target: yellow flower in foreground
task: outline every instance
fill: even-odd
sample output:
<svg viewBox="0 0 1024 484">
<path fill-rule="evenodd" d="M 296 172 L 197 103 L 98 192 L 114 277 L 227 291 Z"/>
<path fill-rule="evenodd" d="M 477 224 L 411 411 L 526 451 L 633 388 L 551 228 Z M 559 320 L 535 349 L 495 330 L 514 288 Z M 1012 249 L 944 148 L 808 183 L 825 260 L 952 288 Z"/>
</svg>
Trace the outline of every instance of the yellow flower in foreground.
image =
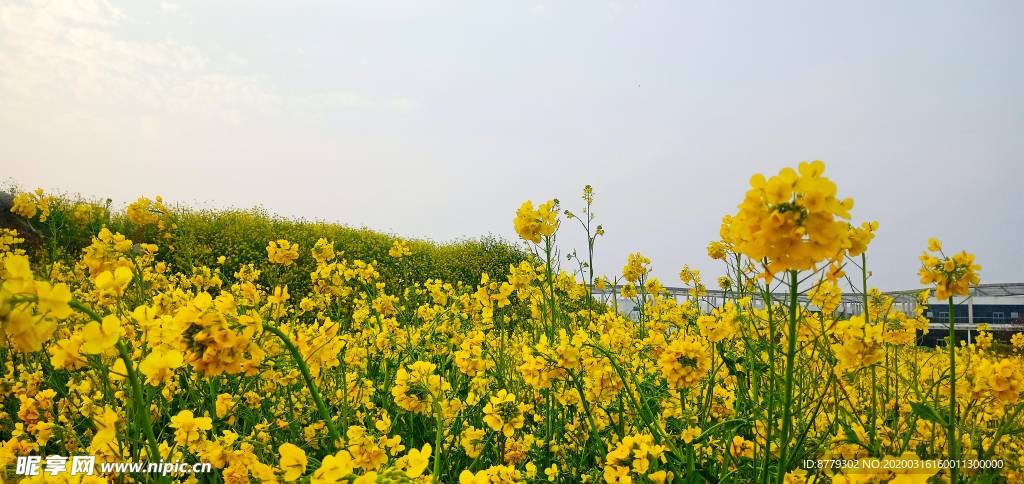
<svg viewBox="0 0 1024 484">
<path fill-rule="evenodd" d="M 212 419 L 208 417 L 194 417 L 194 414 L 188 410 L 183 410 L 175 416 L 171 417 L 171 427 L 176 429 L 175 434 L 176 442 L 180 445 L 187 445 L 200 439 L 204 431 L 212 429 Z"/>
<path fill-rule="evenodd" d="M 111 291 L 115 293 L 119 296 L 123 295 L 124 290 L 134 277 L 132 270 L 127 267 L 122 266 L 113 271 L 105 271 L 101 273 L 96 277 L 95 282 L 96 287 L 101 291 Z"/>
<path fill-rule="evenodd" d="M 183 355 L 178 350 L 172 349 L 168 350 L 162 349 L 158 349 L 149 354 L 139 365 L 139 371 L 146 375 L 147 379 L 147 383 L 153 386 L 157 386 L 161 383 L 165 383 L 174 376 L 174 370 L 183 365 Z"/>
<path fill-rule="evenodd" d="M 681 437 L 685 443 L 690 443 L 693 439 L 697 438 L 702 434 L 702 430 L 698 427 L 693 427 L 682 430 Z"/>
<path fill-rule="evenodd" d="M 298 257 L 299 245 L 290 243 L 286 240 L 279 240 L 275 242 L 271 240 L 266 249 L 268 253 L 268 258 L 270 262 L 280 264 L 287 266 L 291 265 Z"/>
<path fill-rule="evenodd" d="M 549 481 L 555 482 L 559 474 L 559 470 L 557 464 L 552 464 L 549 468 L 544 471 Z"/>
<path fill-rule="evenodd" d="M 474 475 L 470 470 L 463 470 L 459 477 L 459 484 L 490 484 L 490 477 L 487 470 L 481 470 Z"/>
<path fill-rule="evenodd" d="M 785 473 L 783 483 L 786 484 L 805 484 L 807 481 L 806 477 L 807 471 L 806 469 L 798 469 L 793 471 Z"/>
<path fill-rule="evenodd" d="M 708 255 L 713 259 L 721 260 L 725 260 L 726 256 L 726 253 L 729 248 L 727 245 L 720 242 L 716 242 L 712 241 L 707 248 Z"/>
<path fill-rule="evenodd" d="M 56 322 L 32 314 L 28 311 L 18 309 L 13 311 L 6 315 L 5 319 L 0 325 L 16 350 L 26 353 L 40 351 L 44 342 L 50 339 L 56 327 Z"/>
<path fill-rule="evenodd" d="M 12 293 L 19 293 L 31 288 L 29 286 L 29 282 L 33 280 L 29 259 L 27 257 L 16 255 L 7 258 L 4 262 L 4 267 L 6 274 L 6 279 L 3 284 L 3 288 Z"/>
<path fill-rule="evenodd" d="M 753 458 L 754 450 L 754 446 L 753 442 L 745 440 L 742 436 L 733 436 L 733 440 L 730 446 L 730 452 L 733 457 L 736 458 L 744 457 Z"/>
<path fill-rule="evenodd" d="M 334 455 L 329 455 L 324 458 L 319 469 L 315 471 L 311 479 L 311 484 L 324 484 L 340 482 L 346 476 L 352 473 L 355 467 L 352 456 L 347 450 L 342 450 Z M 282 456 L 282 466 L 284 466 L 284 459 Z M 306 458 L 303 454 L 303 464 Z"/>
<path fill-rule="evenodd" d="M 98 354 L 109 348 L 113 347 L 117 342 L 120 336 L 121 330 L 121 324 L 119 318 L 114 315 L 109 315 L 103 318 L 102 323 L 94 321 L 87 323 L 83 329 L 82 334 L 83 342 L 81 348 L 85 353 L 92 354 Z"/>
<path fill-rule="evenodd" d="M 408 454 L 408 459 L 407 463 L 408 467 L 406 471 L 407 476 L 412 478 L 419 477 L 424 471 L 428 465 L 429 459 L 432 453 L 432 447 L 428 442 L 421 449 L 411 449 Z"/>
<path fill-rule="evenodd" d="M 147 225 L 158 222 L 159 218 L 153 211 L 160 211 L 163 206 L 159 201 L 161 197 L 157 197 L 158 203 L 154 204 L 149 198 L 140 198 L 135 202 L 129 205 L 127 212 L 130 221 L 141 227 Z"/>
<path fill-rule="evenodd" d="M 629 255 L 627 264 L 623 268 L 623 275 L 628 282 L 633 283 L 650 272 L 650 268 L 648 266 L 651 262 L 649 258 L 644 257 L 639 253 Z"/>
<path fill-rule="evenodd" d="M 280 446 L 278 450 L 280 455 L 280 465 L 284 472 L 283 480 L 288 481 L 294 481 L 306 472 L 307 458 L 304 451 L 300 448 L 290 443 L 285 443 Z"/>
<path fill-rule="evenodd" d="M 657 484 L 663 484 L 667 481 L 671 481 L 673 478 L 673 473 L 664 470 L 660 470 L 651 474 L 648 474 L 647 477 Z"/>
<path fill-rule="evenodd" d="M 631 283 L 628 283 L 622 287 L 621 291 L 621 295 L 625 298 L 633 298 L 637 297 L 637 291 L 635 286 Z"/>
<path fill-rule="evenodd" d="M 274 294 L 267 298 L 268 302 L 272 304 L 278 304 L 282 303 L 290 298 L 286 284 L 283 288 L 279 286 L 274 289 Z"/>
<path fill-rule="evenodd" d="M 27 218 L 31 218 L 37 213 L 37 208 L 35 203 L 28 193 L 22 192 L 14 199 L 13 207 L 10 211 Z"/>
<path fill-rule="evenodd" d="M 1011 342 L 1016 349 L 1024 348 L 1024 333 L 1015 333 L 1011 338 Z"/>
<path fill-rule="evenodd" d="M 772 274 L 790 270 L 809 270 L 822 261 L 837 257 L 854 244 L 850 239 L 850 226 L 847 222 L 835 221 L 835 217 L 850 219 L 849 211 L 853 206 L 853 199 L 837 199 L 837 186 L 827 178 L 821 176 L 825 168 L 823 162 L 800 163 L 799 174 L 791 168 L 783 169 L 780 174 L 767 180 L 761 175 L 755 175 L 750 181 L 752 189 L 748 191 L 737 215 L 724 217 L 720 234 L 723 241 L 732 244 L 735 252 L 746 255 L 753 260 L 769 259 L 769 263 L 762 275 L 767 279 Z M 870 240 L 866 235 L 859 241 L 862 246 Z"/>
<path fill-rule="evenodd" d="M 69 287 L 62 282 L 52 286 L 49 282 L 41 281 L 36 281 L 35 286 L 38 300 L 37 307 L 39 312 L 60 319 L 65 319 L 73 313 L 69 303 L 72 297 Z"/>
<path fill-rule="evenodd" d="M 312 251 L 312 255 L 318 264 L 324 264 L 335 259 L 337 255 L 334 253 L 333 242 L 328 241 L 326 238 L 320 238 L 314 245 Z"/>
<path fill-rule="evenodd" d="M 936 298 L 941 301 L 946 300 L 953 294 L 964 296 L 969 296 L 969 286 L 978 284 L 980 279 L 976 272 L 981 270 L 981 266 L 974 264 L 975 256 L 964 251 L 951 257 L 946 257 L 941 252 L 941 242 L 935 239 L 930 239 L 928 251 L 940 251 L 943 261 L 925 252 L 918 258 L 922 261 L 922 266 L 918 274 L 922 277 L 921 284 L 936 283 Z"/>
<path fill-rule="evenodd" d="M 480 454 L 484 447 L 486 442 L 484 439 L 485 433 L 485 429 L 477 429 L 470 425 L 469 427 L 462 431 L 460 442 L 468 456 L 475 459 Z"/>
<path fill-rule="evenodd" d="M 516 404 L 516 398 L 514 394 L 509 394 L 504 388 L 496 395 L 491 397 L 489 403 L 485 406 L 484 411 L 485 415 L 483 421 L 495 431 L 502 431 L 506 437 L 512 437 L 516 429 L 521 428 L 525 420 L 523 413 L 525 406 Z"/>
<path fill-rule="evenodd" d="M 216 414 L 218 418 L 224 418 L 227 414 L 234 406 L 233 402 L 233 398 L 232 394 L 225 393 L 218 395 L 215 404 L 215 408 Z"/>
<path fill-rule="evenodd" d="M 692 387 L 697 386 L 710 369 L 711 363 L 706 351 L 700 341 L 694 338 L 684 337 L 675 340 L 663 351 L 658 360 L 658 365 L 669 384 L 676 388 Z"/>
<path fill-rule="evenodd" d="M 533 209 L 532 201 L 526 201 L 517 212 L 514 222 L 514 226 L 517 233 L 524 239 L 536 243 L 541 243 L 541 236 L 551 236 L 554 232 L 558 225 L 557 216 L 557 202 L 551 200 L 540 206 L 538 210 Z"/>
<path fill-rule="evenodd" d="M 358 477 L 354 480 L 352 484 L 373 484 L 377 482 L 378 473 L 374 471 L 367 471 L 366 473 Z"/>
<path fill-rule="evenodd" d="M 97 448 L 108 444 L 112 444 L 116 436 L 116 426 L 119 418 L 116 412 L 112 409 L 108 407 L 104 407 L 95 409 L 95 413 L 93 417 L 93 421 L 97 429 L 97 431 L 93 438 L 92 445 Z"/>
<path fill-rule="evenodd" d="M 433 404 L 435 397 L 440 397 L 443 393 L 451 390 L 451 386 L 448 381 L 433 373 L 436 368 L 435 364 L 424 361 L 418 361 L 404 368 L 400 368 L 397 373 L 395 382 L 390 392 L 395 398 L 396 404 L 408 411 L 417 412 L 425 415 L 433 413 Z"/>
</svg>

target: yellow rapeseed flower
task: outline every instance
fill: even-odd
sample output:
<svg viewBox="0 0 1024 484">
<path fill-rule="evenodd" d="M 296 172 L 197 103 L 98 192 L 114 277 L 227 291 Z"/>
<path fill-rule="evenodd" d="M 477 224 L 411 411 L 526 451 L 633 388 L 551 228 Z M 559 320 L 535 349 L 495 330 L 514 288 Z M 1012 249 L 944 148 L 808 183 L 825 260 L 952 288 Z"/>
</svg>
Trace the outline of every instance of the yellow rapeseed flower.
<svg viewBox="0 0 1024 484">
<path fill-rule="evenodd" d="M 623 268 L 623 276 L 628 282 L 633 283 L 645 276 L 650 272 L 650 268 L 646 266 L 651 263 L 650 259 L 644 257 L 639 253 L 629 255 L 628 262 Z"/>
<path fill-rule="evenodd" d="M 941 301 L 946 300 L 954 294 L 968 297 L 970 285 L 976 285 L 981 281 L 976 272 L 981 270 L 981 265 L 974 264 L 975 256 L 964 251 L 951 257 L 947 257 L 941 253 L 941 242 L 935 239 L 929 239 L 929 246 L 928 250 L 932 252 L 939 251 L 943 258 L 942 260 L 925 252 L 918 258 L 922 261 L 922 266 L 918 273 L 921 277 L 920 284 L 936 283 L 936 298 Z"/>
<path fill-rule="evenodd" d="M 153 386 L 157 386 L 162 383 L 165 383 L 174 376 L 174 370 L 183 365 L 183 356 L 181 352 L 175 349 L 165 349 L 161 348 L 153 351 L 139 365 L 139 371 L 143 373 L 147 378 L 147 382 Z"/>
<path fill-rule="evenodd" d="M 663 351 L 658 360 L 658 365 L 663 375 L 672 387 L 681 388 L 698 386 L 711 367 L 711 361 L 704 346 L 698 339 L 691 337 L 681 337 L 676 339 Z"/>
<path fill-rule="evenodd" d="M 352 456 L 347 450 L 340 450 L 336 454 L 325 456 L 321 463 L 321 467 L 316 470 L 311 478 L 310 484 L 332 484 L 342 482 L 344 477 L 352 473 L 355 467 Z M 285 467 L 285 453 L 282 449 L 282 467 Z M 303 454 L 302 459 L 302 467 L 305 468 L 305 457 Z"/>
<path fill-rule="evenodd" d="M 512 437 L 516 429 L 521 428 L 525 422 L 525 418 L 523 412 L 526 406 L 522 404 L 517 404 L 515 395 L 509 393 L 503 389 L 495 395 L 490 397 L 490 401 L 485 407 L 483 420 L 492 430 L 500 431 L 507 437 Z"/>
<path fill-rule="evenodd" d="M 268 254 L 268 258 L 271 263 L 280 264 L 287 266 L 292 265 L 299 255 L 299 245 L 290 243 L 286 240 L 278 240 L 276 241 L 270 241 L 266 249 Z"/>
<path fill-rule="evenodd" d="M 81 347 L 84 352 L 90 354 L 98 354 L 115 345 L 120 337 L 121 331 L 121 320 L 115 315 L 107 315 L 102 320 L 102 322 L 92 321 L 86 324 L 82 331 L 82 336 L 83 342 Z"/>
<path fill-rule="evenodd" d="M 22 192 L 14 199 L 13 206 L 10 211 L 27 218 L 31 218 L 36 214 L 37 210 L 35 202 L 30 194 Z"/>
<path fill-rule="evenodd" d="M 396 240 L 393 245 L 389 251 L 389 255 L 394 258 L 399 259 L 411 255 L 411 251 L 406 243 L 400 240 Z"/>
<path fill-rule="evenodd" d="M 839 200 L 836 196 L 836 185 L 822 175 L 825 167 L 821 161 L 800 164 L 798 173 L 790 168 L 783 169 L 780 174 L 767 180 L 761 175 L 755 175 L 751 180 L 752 189 L 748 191 L 737 215 L 724 218 L 721 233 L 723 241 L 733 244 L 736 251 L 756 260 L 770 259 L 763 275 L 768 279 L 774 273 L 790 270 L 808 270 L 821 261 L 839 256 L 845 245 L 850 247 L 849 224 L 833 220 L 835 216 L 848 219 L 853 199 Z"/>
<path fill-rule="evenodd" d="M 428 465 L 432 451 L 431 444 L 427 443 L 421 449 L 411 449 L 408 454 L 406 474 L 408 477 L 413 478 L 419 477 L 424 471 Z"/>
<path fill-rule="evenodd" d="M 278 450 L 280 457 L 280 466 L 284 471 L 283 479 L 289 482 L 294 481 L 304 474 L 307 466 L 307 458 L 304 450 L 290 443 L 285 443 L 280 446 Z"/>
<path fill-rule="evenodd" d="M 549 201 L 541 205 L 538 210 L 534 210 L 532 201 L 526 201 L 519 209 L 514 220 L 514 226 L 517 233 L 523 239 L 536 243 L 541 243 L 541 236 L 551 236 L 558 226 L 557 213 L 557 201 Z"/>
<path fill-rule="evenodd" d="M 203 438 L 204 432 L 212 429 L 212 419 L 208 417 L 195 417 L 192 411 L 187 410 L 183 410 L 176 415 L 172 417 L 170 426 L 175 429 L 175 437 L 176 441 L 179 445 L 186 446 Z"/>
</svg>

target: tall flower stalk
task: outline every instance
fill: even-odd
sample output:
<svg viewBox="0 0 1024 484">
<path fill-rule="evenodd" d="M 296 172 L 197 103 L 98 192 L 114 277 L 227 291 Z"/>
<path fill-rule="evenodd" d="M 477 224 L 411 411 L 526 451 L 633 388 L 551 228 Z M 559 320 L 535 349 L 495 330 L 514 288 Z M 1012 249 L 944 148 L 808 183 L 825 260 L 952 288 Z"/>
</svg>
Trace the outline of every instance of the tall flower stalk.
<svg viewBox="0 0 1024 484">
<path fill-rule="evenodd" d="M 778 403 L 782 406 L 782 422 L 779 457 L 776 464 L 775 482 L 782 483 L 789 466 L 789 446 L 792 435 L 792 413 L 798 314 L 799 272 L 815 269 L 823 261 L 840 261 L 845 254 L 860 255 L 866 247 L 866 242 L 854 244 L 857 232 L 847 223 L 835 220 L 835 216 L 850 219 L 849 211 L 853 206 L 853 199 L 837 199 L 837 186 L 822 174 L 825 168 L 823 162 L 801 163 L 798 170 L 787 168 L 769 179 L 757 174 L 749 181 L 752 188 L 748 191 L 737 215 L 724 218 L 721 234 L 725 243 L 732 245 L 737 253 L 762 262 L 761 278 L 765 281 L 764 299 L 768 307 L 768 323 L 772 348 L 775 344 L 775 312 L 771 310 L 772 299 L 770 284 L 777 274 L 788 273 L 789 291 L 788 331 L 782 335 L 787 342 L 785 367 L 782 374 L 784 391 L 781 401 L 776 400 L 775 387 L 777 373 L 773 357 L 769 363 L 770 372 L 768 413 L 773 416 Z M 765 455 L 760 476 L 768 478 L 774 425 L 769 425 L 766 430 Z M 769 423 L 774 424 L 774 418 L 768 418 Z"/>
<path fill-rule="evenodd" d="M 939 301 L 948 300 L 948 316 L 949 338 L 948 345 L 949 359 L 950 397 L 948 411 L 947 431 L 949 459 L 957 461 L 960 455 L 958 429 L 958 412 L 956 388 L 956 347 L 955 322 L 955 306 L 951 296 L 955 294 L 968 298 L 970 286 L 979 284 L 980 279 L 976 272 L 981 270 L 981 266 L 974 264 L 975 256 L 964 252 L 947 257 L 942 250 L 942 243 L 936 239 L 929 239 L 928 249 L 919 258 L 923 264 L 919 272 L 922 284 L 936 283 L 935 295 Z M 950 470 L 950 483 L 955 484 L 959 481 L 959 469 L 954 465 Z M 928 252 L 938 252 L 938 258 Z"/>
</svg>

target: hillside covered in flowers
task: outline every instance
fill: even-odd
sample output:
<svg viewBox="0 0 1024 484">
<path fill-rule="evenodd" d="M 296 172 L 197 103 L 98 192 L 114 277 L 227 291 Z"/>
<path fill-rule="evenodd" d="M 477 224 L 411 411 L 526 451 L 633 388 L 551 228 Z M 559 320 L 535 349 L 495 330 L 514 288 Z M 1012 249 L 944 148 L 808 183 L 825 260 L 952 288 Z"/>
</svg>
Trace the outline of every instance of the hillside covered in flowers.
<svg viewBox="0 0 1024 484">
<path fill-rule="evenodd" d="M 590 258 L 568 259 L 579 271 L 556 270 L 557 232 L 585 230 L 591 255 L 604 230 L 593 217 L 594 190 L 588 185 L 574 213 L 556 200 L 518 207 L 511 222 L 531 252 L 496 238 L 438 245 L 336 226 L 275 218 L 259 210 L 195 211 L 141 198 L 123 212 L 38 192 L 19 194 L 12 210 L 42 227 L 47 243 L 31 248 L 11 229 L 0 234 L 0 442 L 0 479 L 25 482 L 408 483 L 852 483 L 1024 482 L 1021 356 L 991 351 L 991 334 L 941 351 L 915 345 L 917 335 L 932 329 L 920 311 L 904 314 L 878 289 L 867 287 L 867 257 L 878 223 L 852 224 L 853 206 L 816 160 L 767 178 L 758 174 L 707 249 L 722 264 L 717 286 L 729 296 L 712 304 L 700 273 L 685 266 L 679 274 L 691 297 L 677 301 L 650 272 L 651 260 L 638 253 L 630 255 L 619 275 L 597 277 Z M 922 234 L 921 289 L 933 288 L 944 304 L 979 283 L 980 267 L 968 252 L 950 253 Z M 209 462 L 212 472 L 64 472 L 54 471 L 47 456 L 94 455 L 97 462 Z M 863 299 L 867 312 L 854 316 L 837 311 L 844 285 Z M 29 455 L 42 457 L 36 475 L 26 472 Z M 615 309 L 627 298 L 638 309 L 629 316 Z M 607 297 L 595 297 L 593 289 L 618 288 Z"/>
</svg>

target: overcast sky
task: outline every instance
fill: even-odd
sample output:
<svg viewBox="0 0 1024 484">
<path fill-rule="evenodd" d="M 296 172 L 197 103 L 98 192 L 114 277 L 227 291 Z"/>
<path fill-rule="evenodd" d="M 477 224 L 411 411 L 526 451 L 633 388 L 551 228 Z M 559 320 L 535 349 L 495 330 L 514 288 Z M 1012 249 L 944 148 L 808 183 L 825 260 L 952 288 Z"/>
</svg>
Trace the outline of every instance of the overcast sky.
<svg viewBox="0 0 1024 484">
<path fill-rule="evenodd" d="M 102 0 L 0 1 L 0 175 L 30 188 L 65 191 L 127 203 L 141 196 L 215 207 L 263 205 L 279 215 L 316 218 L 434 241 L 493 234 L 518 241 L 511 222 L 520 203 L 560 198 L 565 208 L 579 210 L 585 184 L 596 190 L 595 212 L 607 231 L 597 246 L 598 273 L 619 274 L 629 252 L 649 256 L 662 283 L 675 287 L 683 264 L 703 269 L 710 287 L 723 268 L 705 254 L 707 242 L 717 239 L 722 216 L 735 213 L 754 174 L 773 175 L 802 161 L 823 160 L 841 198 L 854 197 L 853 222 L 879 220 L 881 227 L 868 255 L 873 285 L 889 290 L 918 288 L 918 256 L 933 236 L 950 250 L 976 253 L 983 283 L 1024 282 L 1024 2 L 562 2 L 540 3 L 464 1 L 219 1 L 107 2 Z M 586 249 L 579 227 L 570 223 L 562 228 L 562 250 Z"/>
</svg>

